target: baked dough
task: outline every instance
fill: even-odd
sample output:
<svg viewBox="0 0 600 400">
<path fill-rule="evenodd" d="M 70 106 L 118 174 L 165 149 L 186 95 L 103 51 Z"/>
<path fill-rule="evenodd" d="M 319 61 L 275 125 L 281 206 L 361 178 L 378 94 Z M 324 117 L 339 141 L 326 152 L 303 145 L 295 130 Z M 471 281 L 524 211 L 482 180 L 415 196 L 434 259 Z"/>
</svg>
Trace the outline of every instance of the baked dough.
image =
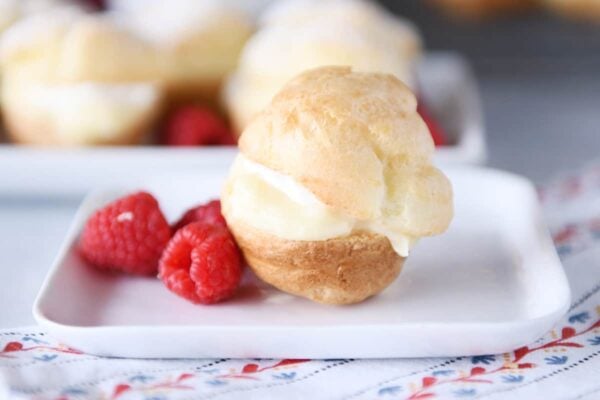
<svg viewBox="0 0 600 400">
<path fill-rule="evenodd" d="M 400 273 L 405 259 L 394 252 L 388 240 L 384 236 L 363 232 L 356 233 L 349 236 L 321 241 L 294 241 L 282 239 L 256 230 L 251 227 L 238 224 L 233 224 L 232 228 L 237 242 L 244 252 L 245 258 L 259 278 L 285 292 L 304 297 L 320 303 L 341 305 L 360 302 L 371 296 L 380 292 L 392 283 Z"/>
<path fill-rule="evenodd" d="M 238 199 L 250 172 L 244 170 L 244 163 L 236 162 L 225 185 L 222 197 L 224 215 L 250 265 L 260 278 L 285 291 L 324 303 L 339 304 L 358 302 L 381 291 L 392 282 L 400 270 L 405 257 L 397 252 L 386 235 L 364 228 L 382 224 L 413 239 L 439 234 L 446 230 L 453 216 L 452 191 L 449 181 L 431 162 L 434 146 L 426 126 L 416 111 L 416 98 L 407 87 L 392 75 L 354 72 L 348 67 L 322 67 L 305 72 L 288 83 L 274 98 L 270 105 L 251 122 L 240 137 L 240 159 L 246 159 L 285 177 L 309 192 L 320 204 L 306 203 L 306 207 L 321 207 L 354 223 L 355 228 L 345 235 L 317 240 L 310 236 L 293 240 L 259 229 L 245 211 L 249 201 L 255 201 L 258 207 L 277 207 L 277 201 L 294 201 L 298 191 L 286 183 L 274 188 L 280 191 L 285 200 L 260 199 L 269 192 L 258 189 L 255 194 L 256 200 Z M 271 215 L 282 215 L 280 210 L 273 210 Z M 281 224 L 286 225 L 286 218 L 281 217 Z"/>
<path fill-rule="evenodd" d="M 76 9 L 61 9 L 31 16 L 14 24 L 3 36 L 0 51 L 3 73 L 2 97 L 3 111 L 9 136 L 19 143 L 64 146 L 107 144 L 131 144 L 139 142 L 157 117 L 162 103 L 162 90 L 159 83 L 153 79 L 158 75 L 156 52 L 146 43 L 108 17 L 96 15 L 87 15 Z"/>
</svg>

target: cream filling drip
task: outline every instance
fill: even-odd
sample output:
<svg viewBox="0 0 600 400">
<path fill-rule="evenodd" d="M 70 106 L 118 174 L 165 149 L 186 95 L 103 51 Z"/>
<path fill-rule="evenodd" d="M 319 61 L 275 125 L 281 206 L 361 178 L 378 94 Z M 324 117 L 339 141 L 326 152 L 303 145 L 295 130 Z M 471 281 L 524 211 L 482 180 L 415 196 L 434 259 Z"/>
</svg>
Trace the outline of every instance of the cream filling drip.
<svg viewBox="0 0 600 400">
<path fill-rule="evenodd" d="M 397 254 L 406 258 L 412 246 L 416 243 L 417 239 L 403 233 L 389 222 L 389 218 L 382 217 L 372 220 L 360 220 L 344 214 L 324 204 L 310 191 L 291 177 L 272 170 L 239 155 L 233 167 L 232 185 L 226 212 L 229 218 L 241 221 L 259 230 L 287 240 L 316 241 L 345 236 L 357 231 L 368 231 L 386 236 Z"/>
</svg>

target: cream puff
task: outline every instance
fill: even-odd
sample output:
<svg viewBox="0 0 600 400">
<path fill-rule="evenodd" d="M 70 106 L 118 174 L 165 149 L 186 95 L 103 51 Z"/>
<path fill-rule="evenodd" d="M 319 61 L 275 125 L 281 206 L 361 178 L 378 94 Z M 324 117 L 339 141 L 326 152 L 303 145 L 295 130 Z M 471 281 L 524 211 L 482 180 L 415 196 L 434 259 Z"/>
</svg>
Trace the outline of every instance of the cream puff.
<svg viewBox="0 0 600 400">
<path fill-rule="evenodd" d="M 216 99 L 223 79 L 235 69 L 241 49 L 252 32 L 253 28 L 250 18 L 238 9 L 224 5 L 221 0 L 176 0 L 168 2 L 155 0 L 142 2 L 136 1 L 121 1 L 120 7 L 123 13 L 123 18 L 137 35 L 155 46 L 161 61 L 161 69 L 158 78 L 174 99 L 183 98 L 205 97 Z"/>
<path fill-rule="evenodd" d="M 222 195 L 223 214 L 250 266 L 259 278 L 286 292 L 328 304 L 346 304 L 359 302 L 382 291 L 397 277 L 412 246 L 422 237 L 440 234 L 447 229 L 453 214 L 452 190 L 448 179 L 430 163 L 434 146 L 426 126 L 416 110 L 417 100 L 408 88 L 391 74 L 354 72 L 348 67 L 324 67 L 307 71 L 292 80 L 277 94 L 269 105 L 251 121 L 240 137 L 240 151 L 226 181 Z"/>
<path fill-rule="evenodd" d="M 274 3 L 261 17 L 262 26 L 287 25 L 301 26 L 314 23 L 327 24 L 333 20 L 342 22 L 352 28 L 367 33 L 375 40 L 389 45 L 389 50 L 402 59 L 414 61 L 420 56 L 422 44 L 420 35 L 415 25 L 406 19 L 388 12 L 374 2 L 366 0 L 287 0 Z M 398 77 L 410 86 L 414 86 L 414 76 L 409 73 L 403 75 L 398 71 Z"/>
<path fill-rule="evenodd" d="M 553 11 L 570 18 L 595 22 L 600 22 L 600 0 L 543 0 L 543 4 Z"/>
<path fill-rule="evenodd" d="M 62 10 L 32 16 L 16 23 L 3 35 L 0 52 L 4 75 L 1 97 L 5 122 L 9 136 L 17 142 L 31 144 L 64 146 L 106 144 L 130 144 L 139 142 L 157 116 L 160 109 L 162 94 L 160 86 L 154 79 L 157 74 L 157 61 L 153 49 L 107 18 L 95 15 L 85 15 L 75 10 Z"/>
<path fill-rule="evenodd" d="M 392 73 L 409 86 L 414 87 L 414 67 L 421 48 L 419 35 L 414 27 L 402 19 L 396 18 L 369 2 L 356 0 L 305 1 L 278 2 L 264 15 L 261 29 L 251 38 L 243 49 L 238 68 L 228 81 L 224 89 L 223 98 L 238 133 L 246 126 L 253 116 L 269 103 L 275 93 L 290 79 L 306 69 L 330 65 L 346 65 L 360 71 Z"/>
<path fill-rule="evenodd" d="M 374 31 L 378 30 L 382 34 L 387 33 L 388 40 L 400 46 L 407 44 L 411 46 L 418 45 L 419 38 L 416 34 L 416 28 L 410 21 L 388 12 L 377 3 L 369 0 L 286 0 L 275 2 L 262 13 L 259 19 L 260 26 L 283 24 L 304 24 L 318 19 L 325 21 L 340 18 L 354 26 L 367 28 Z M 403 34 L 412 36 L 413 43 L 407 42 L 394 37 L 395 29 L 404 29 L 408 31 Z M 402 20 L 402 25 L 396 22 Z"/>
</svg>

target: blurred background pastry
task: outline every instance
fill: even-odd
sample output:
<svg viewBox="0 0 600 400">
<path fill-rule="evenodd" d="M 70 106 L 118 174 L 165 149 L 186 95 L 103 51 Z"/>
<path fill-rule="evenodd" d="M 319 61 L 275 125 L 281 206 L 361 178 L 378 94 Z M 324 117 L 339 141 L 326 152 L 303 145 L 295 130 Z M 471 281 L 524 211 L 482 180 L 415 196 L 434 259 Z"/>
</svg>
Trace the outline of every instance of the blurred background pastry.
<svg viewBox="0 0 600 400">
<path fill-rule="evenodd" d="M 284 291 L 327 304 L 343 304 L 359 302 L 381 291 L 397 277 L 412 246 L 419 238 L 445 232 L 453 213 L 451 185 L 445 176 L 430 163 L 434 145 L 426 126 L 417 112 L 417 100 L 410 90 L 392 75 L 354 72 L 348 67 L 322 67 L 305 72 L 289 82 L 265 109 L 254 118 L 243 132 L 239 144 L 241 153 L 234 163 L 222 195 L 223 213 L 249 264 L 260 278 Z"/>
<path fill-rule="evenodd" d="M 549 9 L 561 15 L 574 19 L 600 22 L 600 0 L 542 0 L 542 3 Z"/>
<path fill-rule="evenodd" d="M 157 78 L 161 81 L 171 97 L 177 99 L 191 99 L 202 98 L 215 99 L 224 77 L 235 69 L 240 51 L 253 29 L 253 25 L 249 17 L 237 8 L 218 0 L 174 0 L 167 3 L 159 0 L 138 1 L 134 0 L 125 0 L 117 2 L 117 11 L 123 19 L 139 37 L 154 45 L 159 54 L 160 66 L 160 74 Z"/>
<path fill-rule="evenodd" d="M 154 78 L 157 74 L 156 54 L 153 49 L 105 16 L 95 14 L 85 15 L 80 11 L 70 9 L 51 11 L 28 17 L 14 24 L 3 35 L 0 51 L 4 75 L 2 90 L 3 115 L 8 133 L 16 142 L 45 145 L 127 144 L 139 142 L 157 117 L 162 96 L 160 86 Z"/>
<path fill-rule="evenodd" d="M 34 109 L 51 116 L 58 106 L 47 107 L 43 96 L 24 95 L 46 86 L 86 83 L 86 90 L 74 92 L 60 90 L 60 99 L 73 97 L 72 103 L 95 97 L 106 106 L 118 98 L 132 106 L 128 108 L 115 101 L 117 110 L 134 109 L 130 117 L 120 116 L 108 131 L 118 132 L 123 119 L 131 119 L 124 125 L 145 127 L 146 132 L 127 135 L 85 140 L 79 140 L 82 144 L 138 142 L 138 137 L 151 137 L 140 143 L 231 144 L 233 140 L 215 140 L 215 117 L 221 127 L 231 119 L 237 134 L 287 80 L 304 69 L 327 64 L 349 64 L 359 70 L 391 72 L 418 92 L 422 116 L 429 122 L 431 133 L 440 132 L 437 143 L 450 146 L 458 142 L 449 108 L 437 109 L 425 87 L 418 88 L 413 68 L 423 53 L 421 34 L 401 14 L 420 26 L 432 55 L 439 50 L 455 50 L 464 55 L 480 78 L 506 70 L 516 75 L 521 71 L 539 76 L 540 72 L 572 69 L 566 64 L 578 64 L 573 70 L 597 71 L 598 37 L 591 26 L 564 22 L 544 12 L 525 14 L 521 12 L 544 6 L 567 16 L 597 20 L 598 0 L 434 0 L 419 2 L 348 0 L 178 0 L 167 2 L 156 0 L 0 0 L 0 38 L 3 30 L 12 38 L 1 41 L 12 43 L 4 53 L 1 67 L 9 69 L 7 96 L 13 99 L 5 113 L 11 136 L 25 142 L 43 143 L 39 137 L 53 137 L 42 133 L 21 135 L 38 124 L 14 117 Z M 198 114 L 213 114 L 206 118 L 186 118 L 195 121 L 195 134 L 169 134 L 167 125 L 188 126 L 168 122 L 195 106 Z M 62 16 L 41 22 L 20 24 L 42 13 L 64 9 L 78 10 L 74 29 L 65 30 Z M 487 19 L 475 24 L 435 12 L 435 6 L 459 15 Z M 99 88 L 119 83 L 118 95 L 99 95 Z M 91 17 L 82 12 L 83 8 L 103 11 Z M 259 30 L 247 44 L 240 59 L 241 50 L 255 28 Z M 61 118 L 61 125 L 71 125 L 75 119 Z M 511 104 L 500 99 L 491 109 Z M 168 136 L 187 137 L 183 140 L 160 139 Z M 503 125 L 512 119 L 498 118 L 497 124 Z M 519 85 L 535 86 L 533 78 Z M 123 91 L 123 87 L 131 84 L 137 89 Z M 115 109 L 105 115 L 122 115 Z M 501 131 L 514 131 L 513 127 L 502 127 Z M 488 112 L 493 124 L 496 113 Z M 122 99 L 145 97 L 144 101 Z M 13 24 L 30 28 L 12 29 Z M 512 17 L 491 21 L 496 16 Z M 540 103 L 527 100 L 527 106 Z M 224 81 L 229 82 L 219 94 Z M 565 80 L 552 80 L 558 84 Z"/>
<path fill-rule="evenodd" d="M 0 0 L 0 38 L 7 29 L 19 20 L 40 13 L 42 13 L 53 10 L 68 10 L 66 9 L 82 10 L 83 6 L 81 4 L 65 0 Z"/>
<path fill-rule="evenodd" d="M 39 13 L 60 8 L 80 8 L 81 4 L 66 0 L 0 0 L 0 33 L 2 32 L 12 24 L 22 18 Z"/>
<path fill-rule="evenodd" d="M 404 60 L 415 61 L 422 53 L 422 41 L 416 26 L 408 20 L 396 15 L 391 14 L 375 2 L 364 0 L 285 0 L 274 3 L 261 14 L 260 22 L 261 26 L 272 26 L 277 25 L 302 27 L 314 24 L 325 25 L 332 21 L 345 25 L 349 29 L 366 33 L 375 41 L 379 43 L 387 43 L 394 56 Z M 403 74 L 398 71 L 392 72 L 410 86 L 414 86 L 414 77 L 411 71 Z"/>
<path fill-rule="evenodd" d="M 241 54 L 238 69 L 230 78 L 224 90 L 224 98 L 231 120 L 239 133 L 253 116 L 266 106 L 276 92 L 291 78 L 306 69 L 328 65 L 348 65 L 360 71 L 379 71 L 393 74 L 411 87 L 415 86 L 414 65 L 420 54 L 420 38 L 415 28 L 404 20 L 391 15 L 373 3 L 356 0 L 291 1 L 274 3 L 263 16 L 259 31 L 248 41 Z"/>
</svg>

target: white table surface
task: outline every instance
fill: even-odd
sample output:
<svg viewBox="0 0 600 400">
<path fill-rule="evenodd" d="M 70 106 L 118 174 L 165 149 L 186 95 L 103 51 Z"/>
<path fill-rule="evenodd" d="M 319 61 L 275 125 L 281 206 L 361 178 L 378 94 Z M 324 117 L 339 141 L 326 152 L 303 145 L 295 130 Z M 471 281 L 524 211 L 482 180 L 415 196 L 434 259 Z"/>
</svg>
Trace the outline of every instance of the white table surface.
<svg viewBox="0 0 600 400">
<path fill-rule="evenodd" d="M 560 172 L 575 169 L 592 159 L 600 156 L 600 116 L 598 112 L 600 80 L 591 76 L 574 75 L 555 80 L 547 76 L 532 76 L 515 80 L 505 76 L 486 77 L 480 80 L 487 123 L 491 166 L 523 174 L 538 182 L 542 182 Z M 8 328 L 35 324 L 30 309 L 41 282 L 55 255 L 81 199 L 24 199 L 6 198 L 0 192 L 0 300 L 0 328 Z"/>
</svg>

